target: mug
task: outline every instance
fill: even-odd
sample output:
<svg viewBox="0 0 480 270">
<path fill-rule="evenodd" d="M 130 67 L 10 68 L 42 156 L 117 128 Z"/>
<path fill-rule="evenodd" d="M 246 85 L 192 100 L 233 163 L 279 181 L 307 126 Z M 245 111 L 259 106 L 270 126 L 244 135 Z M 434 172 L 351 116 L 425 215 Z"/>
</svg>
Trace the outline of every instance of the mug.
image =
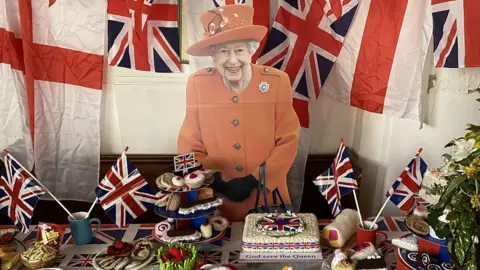
<svg viewBox="0 0 480 270">
<path fill-rule="evenodd" d="M 383 245 L 384 245 L 388 238 L 386 234 L 383 232 L 378 232 L 378 226 L 376 223 L 373 227 L 372 230 L 369 229 L 373 223 L 374 222 L 368 221 L 363 221 L 363 224 L 365 228 L 362 227 L 361 223 L 357 223 L 356 235 L 357 241 L 356 240 L 357 245 L 361 244 L 365 242 L 369 242 L 373 244 L 374 246 L 379 247 Z M 384 240 L 383 240 L 378 243 L 376 238 L 378 234 L 384 237 Z"/>
<path fill-rule="evenodd" d="M 95 233 L 99 230 L 101 226 L 101 221 L 97 218 L 87 218 L 87 212 L 77 212 L 72 214 L 76 220 L 73 220 L 69 215 L 68 219 L 74 244 L 79 245 L 89 244 L 92 240 Z M 92 231 L 91 224 L 93 222 L 97 222 L 98 225 L 97 228 Z"/>
</svg>

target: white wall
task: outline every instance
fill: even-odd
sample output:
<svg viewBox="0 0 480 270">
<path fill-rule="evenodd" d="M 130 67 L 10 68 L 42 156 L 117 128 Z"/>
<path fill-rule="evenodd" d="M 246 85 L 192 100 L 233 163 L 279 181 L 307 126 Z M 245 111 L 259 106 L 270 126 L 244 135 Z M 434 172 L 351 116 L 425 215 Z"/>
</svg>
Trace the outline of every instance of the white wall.
<svg viewBox="0 0 480 270">
<path fill-rule="evenodd" d="M 426 97 L 426 122 L 421 129 L 419 123 L 409 120 L 395 119 L 381 115 L 364 112 L 340 103 L 330 98 L 321 96 L 311 107 L 311 127 L 312 131 L 311 154 L 334 153 L 337 149 L 340 137 L 344 138 L 347 145 L 351 146 L 359 153 L 363 174 L 360 203 L 363 215 L 374 215 L 384 201 L 384 193 L 394 181 L 416 152 L 419 147 L 423 148 L 422 156 L 431 167 L 440 166 L 440 157 L 443 153 L 443 147 L 450 139 L 463 135 L 466 122 L 480 123 L 480 106 L 475 100 L 479 95 L 466 95 L 465 90 L 480 86 L 480 69 L 436 70 L 437 79 L 435 86 Z M 185 90 L 187 74 L 157 74 L 117 68 L 109 68 L 103 98 L 101 149 L 102 154 L 116 154 L 121 152 L 126 145 L 130 147 L 129 154 L 175 154 L 177 135 L 184 116 L 185 106 Z M 383 214 L 402 214 L 390 203 Z"/>
</svg>

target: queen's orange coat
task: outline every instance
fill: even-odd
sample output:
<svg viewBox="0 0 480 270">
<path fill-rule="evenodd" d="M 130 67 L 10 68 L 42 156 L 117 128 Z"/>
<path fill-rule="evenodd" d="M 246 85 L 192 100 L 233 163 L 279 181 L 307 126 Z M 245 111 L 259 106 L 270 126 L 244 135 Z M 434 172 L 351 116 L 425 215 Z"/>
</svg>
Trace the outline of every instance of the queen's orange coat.
<svg viewBox="0 0 480 270">
<path fill-rule="evenodd" d="M 213 68 L 200 70 L 190 76 L 187 84 L 186 115 L 178 137 L 178 153 L 194 152 L 197 160 L 206 168 L 221 172 L 224 182 L 251 174 L 258 180 L 259 176 L 259 166 L 266 161 L 266 174 L 269 204 L 272 204 L 271 192 L 277 187 L 285 203 L 290 203 L 286 177 L 296 155 L 299 132 L 299 121 L 292 105 L 292 94 L 290 81 L 287 74 L 277 69 L 252 64 L 252 76 L 248 87 L 239 93 L 232 92 L 224 85 L 220 73 Z M 220 209 L 222 215 L 232 221 L 243 221 L 249 210 L 255 206 L 256 189 L 254 189 L 246 201 L 237 203 L 224 199 L 224 203 Z M 221 194 L 214 195 L 224 198 Z M 263 205 L 262 198 L 259 204 Z"/>
</svg>

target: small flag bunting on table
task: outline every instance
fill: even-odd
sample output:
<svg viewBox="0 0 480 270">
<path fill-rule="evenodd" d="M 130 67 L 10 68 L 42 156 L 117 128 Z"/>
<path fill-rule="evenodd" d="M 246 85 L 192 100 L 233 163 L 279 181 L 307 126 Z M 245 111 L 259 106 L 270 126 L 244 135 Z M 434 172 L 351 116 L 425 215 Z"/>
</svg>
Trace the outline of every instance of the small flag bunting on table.
<svg viewBox="0 0 480 270">
<path fill-rule="evenodd" d="M 139 216 L 146 212 L 147 210 L 152 208 L 157 200 L 157 197 L 154 192 L 150 187 L 148 183 L 133 164 L 128 160 L 125 150 L 101 181 L 96 189 L 96 195 L 100 204 L 108 216 L 120 227 L 124 227 Z"/>
<path fill-rule="evenodd" d="M 6 213 L 18 228 L 20 232 L 25 233 L 29 232 L 29 228 L 35 206 L 40 198 L 45 192 L 41 187 L 37 185 L 35 181 L 16 161 L 12 159 L 11 155 L 8 153 L 5 158 L 4 163 L 4 168 L 1 168 L 0 181 L 0 212 Z"/>
<path fill-rule="evenodd" d="M 330 168 L 317 177 L 313 182 L 318 188 L 327 201 L 332 214 L 335 218 L 342 210 L 340 199 L 344 196 L 359 188 L 353 171 L 353 167 L 349 157 L 349 155 L 343 140 L 342 140 L 335 159 Z"/>
<path fill-rule="evenodd" d="M 403 213 L 408 214 L 414 209 L 416 205 L 416 201 L 415 196 L 420 190 L 424 175 L 427 170 L 427 165 L 425 161 L 421 158 L 420 154 L 422 150 L 421 148 L 400 175 L 386 194 L 390 199 Z"/>
</svg>

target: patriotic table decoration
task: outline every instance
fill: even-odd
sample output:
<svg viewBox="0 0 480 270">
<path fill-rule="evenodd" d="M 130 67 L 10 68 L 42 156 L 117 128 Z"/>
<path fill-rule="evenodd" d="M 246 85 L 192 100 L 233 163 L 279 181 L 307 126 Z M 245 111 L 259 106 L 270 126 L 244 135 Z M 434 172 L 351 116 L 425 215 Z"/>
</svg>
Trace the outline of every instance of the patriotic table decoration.
<svg viewBox="0 0 480 270">
<path fill-rule="evenodd" d="M 184 154 L 178 155 L 174 157 L 174 167 L 175 172 L 182 172 L 185 174 L 187 173 L 189 169 L 195 168 L 196 164 L 195 158 L 195 154 L 192 152 Z"/>
<path fill-rule="evenodd" d="M 126 153 L 127 147 L 115 163 L 101 181 L 96 189 L 96 195 L 100 204 L 108 216 L 120 227 L 124 227 L 139 216 L 146 212 L 148 209 L 152 209 L 158 198 L 150 187 L 148 183 L 133 164 L 128 159 Z"/>
<path fill-rule="evenodd" d="M 421 147 L 417 153 L 391 187 L 386 193 L 387 199 L 379 211 L 370 228 L 375 224 L 389 201 L 391 201 L 406 215 L 410 214 L 415 208 L 417 204 L 417 200 L 416 197 L 421 187 L 424 174 L 427 170 L 427 165 L 420 155 L 422 151 Z"/>
<path fill-rule="evenodd" d="M 350 160 L 349 155 L 343 140 L 342 140 L 334 161 L 330 167 L 313 181 L 327 201 L 332 214 L 335 218 L 340 213 L 342 209 L 340 201 L 342 197 L 359 188 L 354 173 L 352 164 Z M 359 211 L 358 201 L 356 197 L 356 193 L 354 191 L 355 201 Z M 363 220 L 360 215 L 359 220 Z"/>
<path fill-rule="evenodd" d="M 0 168 L 1 172 L 0 177 L 0 212 L 7 214 L 17 227 L 20 232 L 25 233 L 29 231 L 29 226 L 33 215 L 33 211 L 39 199 L 45 192 L 41 187 L 37 185 L 34 179 L 22 168 L 20 164 L 13 160 L 11 155 L 7 154 L 4 161 L 4 168 Z"/>
</svg>

